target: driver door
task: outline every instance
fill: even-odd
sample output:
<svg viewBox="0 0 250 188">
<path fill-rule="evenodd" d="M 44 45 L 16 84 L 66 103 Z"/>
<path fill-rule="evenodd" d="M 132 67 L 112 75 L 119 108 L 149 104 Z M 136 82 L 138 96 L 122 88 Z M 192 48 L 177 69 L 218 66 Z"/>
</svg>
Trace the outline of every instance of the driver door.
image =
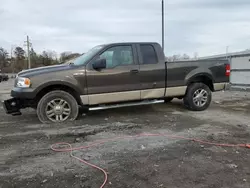
<svg viewBox="0 0 250 188">
<path fill-rule="evenodd" d="M 138 60 L 136 55 L 136 50 L 134 45 L 115 45 L 109 47 L 90 63 L 88 65 L 86 68 L 87 86 L 88 89 L 87 102 L 90 105 L 112 103 L 126 101 L 140 100 L 140 90 L 139 67 Z M 99 58 L 106 58 L 106 68 L 101 70 L 93 70 L 92 64 Z"/>
</svg>

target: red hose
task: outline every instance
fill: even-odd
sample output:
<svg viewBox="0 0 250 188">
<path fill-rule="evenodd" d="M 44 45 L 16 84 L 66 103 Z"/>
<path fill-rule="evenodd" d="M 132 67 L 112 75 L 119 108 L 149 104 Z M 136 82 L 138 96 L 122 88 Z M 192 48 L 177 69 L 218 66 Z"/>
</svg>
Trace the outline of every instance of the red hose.
<svg viewBox="0 0 250 188">
<path fill-rule="evenodd" d="M 76 159 L 85 164 L 101 171 L 104 175 L 104 180 L 100 188 L 102 188 L 106 185 L 108 178 L 107 172 L 102 168 L 88 162 L 73 155 L 73 151 L 78 150 L 90 148 L 96 146 L 107 143 L 108 142 L 117 140 L 122 139 L 129 138 L 148 137 L 153 137 L 160 136 L 167 137 L 171 139 L 187 140 L 197 142 L 197 143 L 211 145 L 223 147 L 238 147 L 249 148 L 250 150 L 250 144 L 228 144 L 214 143 L 197 139 L 184 137 L 180 136 L 171 135 L 163 134 L 138 134 L 140 135 L 130 136 L 123 136 L 100 140 L 92 143 L 92 144 L 85 146 L 84 146 L 73 148 L 71 144 L 62 142 L 63 143 L 56 143 L 51 146 L 51 148 L 53 151 L 60 152 L 70 152 L 70 156 Z M 59 146 L 65 146 L 65 145 L 69 147 L 67 148 L 65 148 L 59 149 Z"/>
</svg>

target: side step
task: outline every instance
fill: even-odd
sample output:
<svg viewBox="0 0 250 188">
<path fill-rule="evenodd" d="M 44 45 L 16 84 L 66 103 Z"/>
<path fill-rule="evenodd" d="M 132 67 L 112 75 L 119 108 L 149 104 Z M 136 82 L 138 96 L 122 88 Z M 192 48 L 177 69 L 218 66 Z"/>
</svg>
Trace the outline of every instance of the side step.
<svg viewBox="0 0 250 188">
<path fill-rule="evenodd" d="M 107 105 L 103 106 L 91 107 L 90 106 L 89 111 L 91 111 L 103 110 L 108 109 L 119 108 L 124 107 L 139 106 L 144 105 L 157 104 L 166 102 L 163 100 L 149 100 L 151 101 L 147 101 L 135 102 L 131 103 L 115 104 Z"/>
</svg>

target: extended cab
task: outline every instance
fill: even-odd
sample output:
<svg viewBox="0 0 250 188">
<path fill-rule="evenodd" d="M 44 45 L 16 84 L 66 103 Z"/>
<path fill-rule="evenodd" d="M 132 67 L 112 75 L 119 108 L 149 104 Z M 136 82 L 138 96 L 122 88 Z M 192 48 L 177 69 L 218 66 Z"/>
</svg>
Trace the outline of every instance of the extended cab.
<svg viewBox="0 0 250 188">
<path fill-rule="evenodd" d="M 36 109 L 38 117 L 41 122 L 62 122 L 68 120 L 74 120 L 78 117 L 79 107 L 83 107 L 89 110 L 95 110 L 120 107 L 168 102 L 175 98 L 183 99 L 185 105 L 188 109 L 196 111 L 201 111 L 208 108 L 212 98 L 211 93 L 217 91 L 223 90 L 229 81 L 230 67 L 228 60 L 166 62 L 164 54 L 161 47 L 158 43 L 116 43 L 112 44 L 100 45 L 93 48 L 88 52 L 69 63 L 54 66 L 44 67 L 22 71 L 16 77 L 14 87 L 11 92 L 11 98 L 2 102 L 7 114 L 17 115 L 21 115 L 20 109 L 30 107 Z"/>
</svg>

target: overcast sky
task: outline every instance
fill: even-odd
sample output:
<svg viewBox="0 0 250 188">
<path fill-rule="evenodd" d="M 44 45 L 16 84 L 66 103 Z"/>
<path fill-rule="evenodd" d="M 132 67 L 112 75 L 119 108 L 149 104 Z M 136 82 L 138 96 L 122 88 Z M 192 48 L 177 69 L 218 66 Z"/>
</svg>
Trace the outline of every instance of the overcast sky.
<svg viewBox="0 0 250 188">
<path fill-rule="evenodd" d="M 49 49 L 57 52 L 70 51 L 83 53 L 93 46 L 103 43 L 130 41 L 155 41 L 161 43 L 161 0 L 0 0 L 0 46 L 10 50 L 11 45 L 21 45 L 22 47 L 27 34 L 30 36 L 34 49 L 39 52 Z M 225 53 L 227 45 L 230 52 L 242 50 L 250 48 L 250 18 L 249 14 L 250 6 L 250 0 L 165 0 L 166 18 L 166 22 L 165 43 L 166 47 L 165 51 L 167 55 L 182 53 L 187 53 L 192 56 L 196 52 L 201 56 L 221 53 Z"/>
</svg>

